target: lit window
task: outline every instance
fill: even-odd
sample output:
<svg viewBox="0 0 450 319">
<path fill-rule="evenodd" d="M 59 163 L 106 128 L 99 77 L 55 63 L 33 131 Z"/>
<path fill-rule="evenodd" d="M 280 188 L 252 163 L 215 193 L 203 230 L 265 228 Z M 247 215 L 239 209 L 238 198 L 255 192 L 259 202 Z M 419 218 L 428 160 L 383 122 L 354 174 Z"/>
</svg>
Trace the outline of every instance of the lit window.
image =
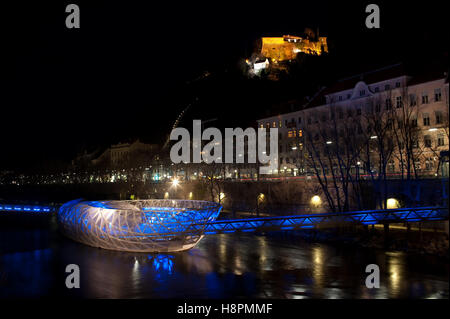
<svg viewBox="0 0 450 319">
<path fill-rule="evenodd" d="M 423 93 L 422 98 L 422 104 L 428 104 L 428 95 L 425 93 Z"/>
</svg>

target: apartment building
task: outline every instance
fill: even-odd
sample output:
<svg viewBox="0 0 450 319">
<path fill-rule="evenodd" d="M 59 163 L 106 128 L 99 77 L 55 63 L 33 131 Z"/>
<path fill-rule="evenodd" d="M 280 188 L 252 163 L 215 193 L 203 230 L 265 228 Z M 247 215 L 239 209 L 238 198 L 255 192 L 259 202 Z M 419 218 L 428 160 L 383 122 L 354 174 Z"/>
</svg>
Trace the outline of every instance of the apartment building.
<svg viewBox="0 0 450 319">
<path fill-rule="evenodd" d="M 312 160 L 321 162 L 335 152 L 334 161 L 342 153 L 347 155 L 345 161 L 352 161 L 353 168 L 359 171 L 377 170 L 377 160 L 380 164 L 380 152 L 386 160 L 386 171 L 392 175 L 400 175 L 407 170 L 415 174 L 435 176 L 439 173 L 440 152 L 448 151 L 449 135 L 448 113 L 449 105 L 449 93 L 448 74 L 444 72 L 428 72 L 427 74 L 409 75 L 402 64 L 397 64 L 341 80 L 329 87 L 323 89 L 312 101 L 293 112 L 280 114 L 257 120 L 259 128 L 278 128 L 279 134 L 278 170 L 272 174 L 291 176 L 304 174 L 311 171 Z M 330 166 L 327 170 L 326 164 L 321 163 L 325 173 L 329 173 L 333 165 L 330 160 Z M 348 156 L 352 148 L 355 153 L 354 159 Z"/>
</svg>

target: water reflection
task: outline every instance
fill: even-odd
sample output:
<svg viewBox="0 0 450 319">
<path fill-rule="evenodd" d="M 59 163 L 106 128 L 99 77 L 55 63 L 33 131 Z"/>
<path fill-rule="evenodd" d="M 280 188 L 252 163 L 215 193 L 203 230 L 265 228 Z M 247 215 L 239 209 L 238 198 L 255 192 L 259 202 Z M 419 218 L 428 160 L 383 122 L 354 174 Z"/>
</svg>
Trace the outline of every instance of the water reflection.
<svg viewBox="0 0 450 319">
<path fill-rule="evenodd" d="M 196 248 L 185 252 L 158 254 L 131 253 L 111 251 L 85 246 L 59 236 L 53 239 L 48 248 L 23 252 L 7 253 L 0 257 L 0 271 L 8 277 L 7 285 L 0 285 L 0 296 L 46 296 L 61 295 L 71 297 L 110 298 L 217 298 L 236 297 L 281 298 L 448 298 L 448 263 L 427 258 L 411 259 L 407 254 L 350 248 L 345 249 L 319 244 L 308 243 L 294 236 L 271 236 L 230 234 L 205 237 Z M 81 272 L 81 289 L 69 290 L 64 287 L 65 266 L 72 263 L 79 265 Z M 367 289 L 365 285 L 365 266 L 371 263 L 379 264 L 381 272 L 381 289 Z"/>
</svg>

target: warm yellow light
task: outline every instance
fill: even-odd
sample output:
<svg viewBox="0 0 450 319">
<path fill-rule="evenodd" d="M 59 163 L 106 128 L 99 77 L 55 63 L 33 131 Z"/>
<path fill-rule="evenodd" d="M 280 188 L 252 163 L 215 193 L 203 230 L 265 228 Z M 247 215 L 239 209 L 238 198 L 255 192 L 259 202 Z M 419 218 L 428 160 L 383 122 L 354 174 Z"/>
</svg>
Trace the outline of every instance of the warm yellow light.
<svg viewBox="0 0 450 319">
<path fill-rule="evenodd" d="M 179 184 L 179 180 L 176 178 L 175 177 L 172 181 L 172 186 L 177 187 Z"/>
<path fill-rule="evenodd" d="M 388 200 L 387 198 L 387 209 L 394 209 L 399 208 L 399 203 L 397 199 L 393 198 L 389 198 Z"/>
<path fill-rule="evenodd" d="M 257 200 L 258 198 L 258 202 L 263 202 L 265 198 L 265 195 L 262 193 L 259 194 Z"/>
<path fill-rule="evenodd" d="M 192 199 L 193 198 L 193 194 L 191 191 L 189 194 L 189 198 Z"/>
<path fill-rule="evenodd" d="M 164 199 L 168 199 L 169 197 L 169 193 L 167 192 L 165 192 L 164 197 Z"/>
<path fill-rule="evenodd" d="M 320 197 L 318 195 L 314 195 L 311 199 L 311 204 L 316 205 L 314 206 L 319 206 L 321 203 L 322 202 Z"/>
</svg>

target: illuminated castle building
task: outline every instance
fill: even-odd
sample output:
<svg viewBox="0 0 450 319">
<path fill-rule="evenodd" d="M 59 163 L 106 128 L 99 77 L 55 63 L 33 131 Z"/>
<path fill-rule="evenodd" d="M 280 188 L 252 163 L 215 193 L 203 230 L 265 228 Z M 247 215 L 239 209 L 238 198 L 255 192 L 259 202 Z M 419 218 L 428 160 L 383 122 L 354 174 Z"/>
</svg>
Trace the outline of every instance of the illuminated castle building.
<svg viewBox="0 0 450 319">
<path fill-rule="evenodd" d="M 315 55 L 320 55 L 328 52 L 327 41 L 327 37 L 319 37 L 317 41 L 312 40 L 308 37 L 304 38 L 296 36 L 286 35 L 282 37 L 263 37 L 262 39 L 261 54 L 275 63 L 295 59 L 298 53 L 302 52 L 306 54 Z"/>
<path fill-rule="evenodd" d="M 263 71 L 274 70 L 287 70 L 289 62 L 291 62 L 296 59 L 299 53 L 318 56 L 328 52 L 327 37 L 317 37 L 313 31 L 307 28 L 303 37 L 287 35 L 283 35 L 282 37 L 262 37 L 258 45 L 257 52 L 253 54 L 251 58 L 246 60 L 246 62 L 249 68 L 249 74 L 252 76 L 256 75 L 257 76 L 261 75 Z"/>
</svg>

